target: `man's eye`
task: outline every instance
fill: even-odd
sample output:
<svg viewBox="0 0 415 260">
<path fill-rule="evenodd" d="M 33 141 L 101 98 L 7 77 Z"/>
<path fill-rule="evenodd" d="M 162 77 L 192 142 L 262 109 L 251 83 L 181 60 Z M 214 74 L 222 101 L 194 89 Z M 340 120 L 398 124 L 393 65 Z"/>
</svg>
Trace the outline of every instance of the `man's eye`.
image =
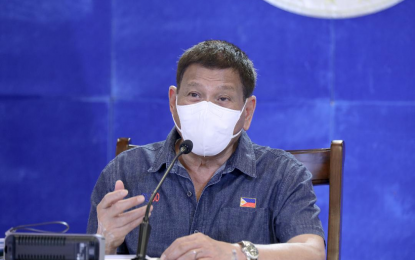
<svg viewBox="0 0 415 260">
<path fill-rule="evenodd" d="M 230 99 L 226 97 L 220 97 L 219 100 L 223 102 L 226 101 L 228 101 Z"/>
<path fill-rule="evenodd" d="M 189 93 L 189 97 L 190 96 L 195 98 L 198 97 L 198 94 L 196 93 Z"/>
</svg>

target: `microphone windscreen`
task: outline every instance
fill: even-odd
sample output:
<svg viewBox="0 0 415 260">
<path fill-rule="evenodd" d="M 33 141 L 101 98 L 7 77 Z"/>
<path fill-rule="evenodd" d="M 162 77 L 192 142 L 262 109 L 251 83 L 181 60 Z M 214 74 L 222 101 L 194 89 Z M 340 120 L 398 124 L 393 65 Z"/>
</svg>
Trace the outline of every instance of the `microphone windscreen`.
<svg viewBox="0 0 415 260">
<path fill-rule="evenodd" d="M 180 151 L 181 151 L 185 154 L 187 154 L 191 152 L 193 147 L 193 144 L 191 140 L 185 140 L 180 146 Z"/>
</svg>

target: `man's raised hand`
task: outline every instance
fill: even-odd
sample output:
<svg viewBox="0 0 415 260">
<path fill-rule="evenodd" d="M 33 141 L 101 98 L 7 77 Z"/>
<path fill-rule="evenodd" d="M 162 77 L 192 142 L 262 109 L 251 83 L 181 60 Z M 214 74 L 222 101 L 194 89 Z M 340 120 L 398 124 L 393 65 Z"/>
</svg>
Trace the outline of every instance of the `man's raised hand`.
<svg viewBox="0 0 415 260">
<path fill-rule="evenodd" d="M 117 247 L 122 244 L 127 234 L 141 223 L 145 214 L 146 206 L 147 205 L 128 211 L 127 210 L 144 203 L 145 199 L 142 195 L 124 199 L 127 195 L 128 191 L 124 189 L 124 185 L 122 181 L 118 180 L 115 185 L 114 191 L 106 194 L 97 207 L 98 228 L 97 233 L 104 236 L 106 240 L 105 253 L 108 254 L 116 254 Z"/>
</svg>

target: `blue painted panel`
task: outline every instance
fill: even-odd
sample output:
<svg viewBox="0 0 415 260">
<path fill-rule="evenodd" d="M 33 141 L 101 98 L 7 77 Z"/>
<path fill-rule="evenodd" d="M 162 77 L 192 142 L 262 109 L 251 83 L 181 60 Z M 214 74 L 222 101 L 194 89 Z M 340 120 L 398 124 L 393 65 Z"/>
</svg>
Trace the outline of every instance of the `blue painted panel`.
<svg viewBox="0 0 415 260">
<path fill-rule="evenodd" d="M 222 39 L 230 41 L 242 48 L 254 62 L 259 74 L 257 95 L 266 100 L 309 98 L 330 99 L 329 89 L 330 25 L 329 21 L 298 16 L 273 7 L 263 1 L 244 1 L 240 2 L 216 0 L 194 5 L 182 0 L 171 4 L 161 1 L 144 2 L 140 1 L 130 1 L 114 2 L 114 54 L 116 67 L 114 92 L 117 98 L 127 98 L 146 97 L 165 98 L 164 87 L 175 84 L 176 63 L 183 50 L 203 40 L 210 39 Z"/>
<path fill-rule="evenodd" d="M 329 147 L 331 142 L 330 137 L 330 102 L 293 102 L 283 101 L 276 103 L 258 101 L 257 107 L 254 114 L 254 118 L 248 133 L 252 140 L 259 144 L 282 149 L 307 149 Z"/>
<path fill-rule="evenodd" d="M 415 163 L 413 151 L 415 147 L 415 105 L 357 103 L 353 104 L 340 102 L 336 104 L 335 129 L 335 138 L 343 138 L 346 142 L 346 162 L 344 180 L 343 243 L 343 253 L 344 259 L 356 259 L 356 255 L 361 259 L 412 259 L 415 244 L 413 239 L 415 227 L 415 192 L 413 186 L 415 179 L 413 172 Z"/>
<path fill-rule="evenodd" d="M 325 234 L 325 240 L 327 244 L 328 229 L 328 225 L 329 209 L 328 204 L 329 206 L 329 186 L 327 185 L 321 185 L 319 186 L 314 186 L 314 190 L 317 197 L 317 201 L 316 203 L 319 208 L 320 208 L 320 212 L 319 217 L 323 227 Z"/>
<path fill-rule="evenodd" d="M 10 226 L 54 220 L 63 220 L 68 222 L 71 226 L 70 232 L 85 232 L 89 211 L 89 200 L 92 189 L 101 171 L 106 163 L 106 156 L 108 129 L 108 109 L 105 103 L 95 103 L 58 100 L 36 99 L 0 99 L 0 179 L 1 187 L 0 192 L 1 204 L 0 233 L 4 233 Z"/>
<path fill-rule="evenodd" d="M 77 96 L 94 95 L 104 95 L 110 93 L 110 32 L 110 1 L 93 0 L 89 1 L 58 1 L 52 0 L 42 1 L 42 4 L 29 0 L 22 1 L 0 1 L 0 94 L 7 95 Z"/>
<path fill-rule="evenodd" d="M 115 102 L 113 111 L 113 132 L 111 140 L 114 144 L 114 145 L 110 147 L 110 158 L 115 154 L 115 149 L 116 139 L 120 137 L 128 137 L 132 138 L 132 143 L 136 145 L 142 145 L 154 142 L 165 140 L 171 129 L 173 128 L 174 124 L 169 108 L 167 96 L 167 88 L 165 88 L 166 96 L 166 100 L 154 101 L 141 100 L 133 101 L 124 101 L 120 100 Z"/>
<path fill-rule="evenodd" d="M 392 8 L 376 14 L 359 18 L 335 21 L 335 98 L 342 100 L 402 100 L 406 101 L 415 100 L 415 50 L 414 46 L 415 38 L 415 15 L 415 1 L 405 1 Z"/>
</svg>

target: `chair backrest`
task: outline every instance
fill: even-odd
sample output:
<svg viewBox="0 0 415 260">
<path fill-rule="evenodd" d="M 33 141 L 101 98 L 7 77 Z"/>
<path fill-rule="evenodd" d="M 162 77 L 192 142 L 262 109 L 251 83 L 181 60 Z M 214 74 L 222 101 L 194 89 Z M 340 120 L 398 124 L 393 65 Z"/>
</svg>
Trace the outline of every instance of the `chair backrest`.
<svg viewBox="0 0 415 260">
<path fill-rule="evenodd" d="M 313 185 L 329 185 L 329 210 L 328 225 L 327 248 L 327 260 L 340 260 L 341 233 L 342 193 L 342 187 L 343 171 L 345 155 L 345 143 L 341 140 L 333 140 L 330 148 L 299 150 L 287 150 L 306 166 L 313 176 L 312 181 Z M 136 147 L 136 145 L 130 144 L 131 138 L 120 138 L 117 140 L 116 151 L 116 155 L 131 148 Z"/>
<path fill-rule="evenodd" d="M 342 184 L 345 155 L 345 143 L 341 140 L 333 140 L 330 148 L 322 149 L 296 150 L 287 150 L 291 153 L 301 162 L 302 162 L 313 175 L 312 181 L 314 185 L 329 185 L 329 209 L 328 224 L 327 247 L 327 260 L 340 260 L 342 215 Z"/>
</svg>

